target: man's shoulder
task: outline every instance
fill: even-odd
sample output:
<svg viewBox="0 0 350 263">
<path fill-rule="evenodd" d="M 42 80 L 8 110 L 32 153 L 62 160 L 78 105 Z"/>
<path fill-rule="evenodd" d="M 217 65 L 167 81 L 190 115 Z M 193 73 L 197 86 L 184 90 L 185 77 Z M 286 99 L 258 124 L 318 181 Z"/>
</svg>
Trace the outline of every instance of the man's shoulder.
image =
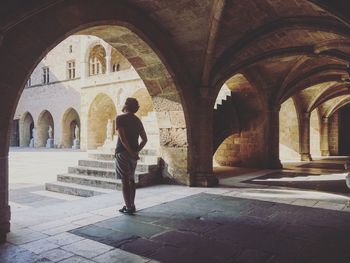
<svg viewBox="0 0 350 263">
<path fill-rule="evenodd" d="M 129 114 L 123 113 L 125 114 L 118 115 L 116 118 L 117 121 L 123 120 L 128 121 L 132 121 L 130 122 L 136 121 L 142 123 L 140 119 L 135 115 L 133 114 Z"/>
<path fill-rule="evenodd" d="M 116 119 L 116 120 L 127 119 L 128 117 L 128 115 L 124 113 L 122 114 L 117 116 Z"/>
</svg>

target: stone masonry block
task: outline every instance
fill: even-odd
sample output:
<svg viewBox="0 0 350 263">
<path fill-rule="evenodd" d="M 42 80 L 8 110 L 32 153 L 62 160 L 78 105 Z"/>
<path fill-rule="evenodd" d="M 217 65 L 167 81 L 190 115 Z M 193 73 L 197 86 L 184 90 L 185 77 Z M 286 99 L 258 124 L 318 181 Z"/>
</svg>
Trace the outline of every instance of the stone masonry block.
<svg viewBox="0 0 350 263">
<path fill-rule="evenodd" d="M 186 124 L 184 114 L 182 111 L 169 111 L 170 121 L 172 125 L 172 127 L 182 128 L 186 128 Z"/>
</svg>

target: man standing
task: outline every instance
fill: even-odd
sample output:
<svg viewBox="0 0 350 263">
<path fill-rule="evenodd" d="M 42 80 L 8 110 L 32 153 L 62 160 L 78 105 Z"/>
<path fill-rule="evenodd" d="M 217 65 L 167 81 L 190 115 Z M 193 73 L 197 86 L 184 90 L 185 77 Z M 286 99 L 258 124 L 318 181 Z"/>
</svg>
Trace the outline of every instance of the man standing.
<svg viewBox="0 0 350 263">
<path fill-rule="evenodd" d="M 116 172 L 117 178 L 122 180 L 122 189 L 125 205 L 119 211 L 122 213 L 132 214 L 136 211 L 135 202 L 134 203 L 136 190 L 134 176 L 138 158 L 139 160 L 139 151 L 144 147 L 147 142 L 147 137 L 142 123 L 139 118 L 135 114 L 139 108 L 139 102 L 134 98 L 127 98 L 122 110 L 125 113 L 116 117 L 116 129 L 118 132 L 118 140 L 116 150 Z M 141 137 L 141 141 L 139 144 L 139 137 Z"/>
</svg>

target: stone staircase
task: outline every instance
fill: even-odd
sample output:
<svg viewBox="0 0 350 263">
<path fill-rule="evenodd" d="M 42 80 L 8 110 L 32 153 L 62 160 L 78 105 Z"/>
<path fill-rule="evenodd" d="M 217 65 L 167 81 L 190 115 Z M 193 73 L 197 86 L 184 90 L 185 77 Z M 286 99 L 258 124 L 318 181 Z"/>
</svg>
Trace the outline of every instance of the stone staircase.
<svg viewBox="0 0 350 263">
<path fill-rule="evenodd" d="M 227 86 L 225 83 L 224 85 L 220 90 L 217 97 L 215 102 L 214 109 L 216 110 L 219 105 L 223 105 L 222 104 L 225 99 L 226 101 L 228 97 L 231 96 L 231 91 Z"/>
<path fill-rule="evenodd" d="M 57 174 L 57 181 L 45 184 L 46 190 L 85 197 L 108 193 L 121 188 L 121 180 L 116 179 L 115 172 L 114 143 L 108 143 L 96 150 L 88 151 L 88 159 L 78 161 L 78 165 L 73 167 L 68 167 L 68 174 Z M 148 138 L 147 146 L 140 153 L 140 158 L 136 168 L 135 177 L 136 187 L 141 187 L 154 184 L 159 182 L 161 178 L 160 174 L 161 170 L 159 154 L 159 132 L 155 120 L 155 114 L 151 113 L 142 119 Z"/>
<path fill-rule="evenodd" d="M 225 99 L 221 99 L 219 104 L 216 105 L 216 109 L 214 110 L 213 119 L 213 128 L 214 126 L 213 133 L 213 140 L 214 152 L 227 136 L 240 131 L 240 126 L 234 96 L 226 95 Z"/>
</svg>

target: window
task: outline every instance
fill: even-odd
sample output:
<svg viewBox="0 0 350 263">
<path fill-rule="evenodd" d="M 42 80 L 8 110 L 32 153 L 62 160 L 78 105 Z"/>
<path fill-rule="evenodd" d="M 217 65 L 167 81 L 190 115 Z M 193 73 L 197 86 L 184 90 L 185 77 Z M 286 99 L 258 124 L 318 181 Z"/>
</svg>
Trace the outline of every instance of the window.
<svg viewBox="0 0 350 263">
<path fill-rule="evenodd" d="M 94 57 L 90 59 L 90 75 L 95 75 L 100 74 L 100 70 L 102 69 L 101 62 L 95 57 Z"/>
<path fill-rule="evenodd" d="M 73 49 L 72 45 L 69 45 L 69 53 L 72 53 L 73 51 Z"/>
<path fill-rule="evenodd" d="M 112 69 L 113 72 L 116 72 L 120 70 L 120 64 L 119 63 L 117 64 L 113 64 Z"/>
<path fill-rule="evenodd" d="M 49 67 L 45 67 L 43 68 L 42 83 L 44 84 L 48 84 L 50 80 L 49 71 Z"/>
<path fill-rule="evenodd" d="M 31 77 L 27 80 L 26 87 L 31 87 Z"/>
<path fill-rule="evenodd" d="M 106 53 L 104 47 L 100 45 L 96 45 L 90 50 L 89 55 L 88 64 L 89 62 L 89 76 L 97 75 L 106 73 Z"/>
<path fill-rule="evenodd" d="M 75 77 L 75 61 L 68 61 L 67 64 L 67 75 L 68 79 L 74 79 Z"/>
</svg>

